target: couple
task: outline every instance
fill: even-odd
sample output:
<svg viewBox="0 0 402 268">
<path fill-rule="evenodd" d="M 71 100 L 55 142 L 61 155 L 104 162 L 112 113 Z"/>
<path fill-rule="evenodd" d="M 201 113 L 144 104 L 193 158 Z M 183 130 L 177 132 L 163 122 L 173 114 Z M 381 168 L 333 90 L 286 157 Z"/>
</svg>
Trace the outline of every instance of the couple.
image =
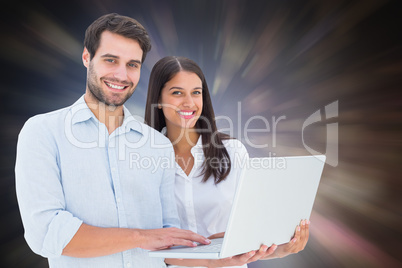
<svg viewBox="0 0 402 268">
<path fill-rule="evenodd" d="M 293 239 L 287 244 L 269 247 L 264 245 L 254 251 L 220 260 L 190 260 L 149 258 L 147 250 L 161 249 L 176 245 L 196 246 L 195 242 L 208 245 L 210 238 L 223 236 L 225 230 L 238 177 L 240 172 L 231 164 L 235 155 L 247 158 L 247 151 L 240 142 L 217 132 L 212 105 L 205 78 L 200 68 L 191 60 L 179 57 L 166 57 L 157 62 L 151 72 L 145 116 L 145 121 L 150 127 L 135 120 L 123 105 L 133 93 L 139 81 L 142 64 L 151 46 L 147 31 L 134 19 L 116 14 L 108 14 L 97 19 L 86 30 L 82 60 L 87 70 L 86 92 L 76 103 L 69 107 L 30 118 L 25 124 L 18 138 L 16 169 L 16 190 L 27 242 L 35 253 L 48 258 L 50 267 L 162 267 L 166 265 L 219 267 L 240 266 L 253 261 L 286 256 L 304 249 L 308 239 L 308 222 L 303 222 L 298 226 Z M 129 158 L 135 154 L 143 159 L 175 157 L 176 165 L 147 168 L 130 164 Z"/>
</svg>

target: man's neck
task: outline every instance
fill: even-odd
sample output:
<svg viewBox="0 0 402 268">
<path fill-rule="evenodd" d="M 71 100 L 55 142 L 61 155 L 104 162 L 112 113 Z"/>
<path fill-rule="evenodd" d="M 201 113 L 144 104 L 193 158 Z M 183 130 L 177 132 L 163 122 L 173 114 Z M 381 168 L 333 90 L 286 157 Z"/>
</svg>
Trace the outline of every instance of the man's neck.
<svg viewBox="0 0 402 268">
<path fill-rule="evenodd" d="M 124 113 L 123 106 L 110 106 L 98 101 L 95 101 L 88 97 L 88 94 L 85 94 L 84 99 L 89 108 L 93 113 L 98 120 L 105 125 L 108 130 L 109 135 L 117 128 L 122 125 L 124 118 Z"/>
</svg>

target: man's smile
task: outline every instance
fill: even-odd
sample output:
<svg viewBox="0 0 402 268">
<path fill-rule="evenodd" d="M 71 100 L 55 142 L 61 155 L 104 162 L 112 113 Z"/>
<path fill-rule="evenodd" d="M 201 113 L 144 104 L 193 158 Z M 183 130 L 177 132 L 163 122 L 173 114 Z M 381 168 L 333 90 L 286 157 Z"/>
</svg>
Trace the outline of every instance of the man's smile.
<svg viewBox="0 0 402 268">
<path fill-rule="evenodd" d="M 122 85 L 121 83 L 119 84 L 108 81 L 103 81 L 107 87 L 113 91 L 119 91 L 119 92 L 124 90 L 130 86 L 128 85 Z"/>
</svg>

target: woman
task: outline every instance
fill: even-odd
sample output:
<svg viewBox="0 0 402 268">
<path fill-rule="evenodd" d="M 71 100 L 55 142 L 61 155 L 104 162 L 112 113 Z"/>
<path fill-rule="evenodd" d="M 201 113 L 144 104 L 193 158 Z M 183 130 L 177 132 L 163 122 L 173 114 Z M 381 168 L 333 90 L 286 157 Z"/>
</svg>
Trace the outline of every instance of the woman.
<svg viewBox="0 0 402 268">
<path fill-rule="evenodd" d="M 222 237 L 227 224 L 237 183 L 240 176 L 240 169 L 233 165 L 234 161 L 243 161 L 248 155 L 244 145 L 239 141 L 217 131 L 214 112 L 206 80 L 199 66 L 191 60 L 183 57 L 170 57 L 163 58 L 156 63 L 151 72 L 145 114 L 145 122 L 152 127 L 165 134 L 172 142 L 176 158 L 176 169 L 175 194 L 182 228 L 191 230 L 200 234 L 211 238 Z M 260 259 L 265 259 L 285 256 L 300 251 L 305 247 L 308 237 L 308 221 L 303 221 L 296 231 L 295 236 L 288 244 L 278 246 L 274 245 L 270 247 L 263 245 L 259 250 L 220 260 L 189 260 L 167 259 L 165 263 L 184 266 L 206 266 L 210 267 L 239 266 Z"/>
</svg>

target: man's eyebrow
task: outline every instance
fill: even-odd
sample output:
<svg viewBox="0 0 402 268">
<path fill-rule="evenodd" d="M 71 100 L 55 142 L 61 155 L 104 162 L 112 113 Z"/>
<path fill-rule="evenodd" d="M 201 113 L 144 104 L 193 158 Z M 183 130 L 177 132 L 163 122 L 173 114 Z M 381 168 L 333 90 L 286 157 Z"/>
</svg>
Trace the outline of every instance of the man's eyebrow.
<svg viewBox="0 0 402 268">
<path fill-rule="evenodd" d="M 140 65 L 143 63 L 139 60 L 130 60 L 130 63 L 136 63 Z"/>
<path fill-rule="evenodd" d="M 108 53 L 101 56 L 103 58 L 107 57 L 110 58 L 119 58 L 119 57 Z"/>
<path fill-rule="evenodd" d="M 107 54 L 102 55 L 101 58 L 113 58 L 117 59 L 121 58 L 117 56 L 112 54 L 107 53 Z M 128 62 L 132 63 L 136 63 L 141 65 L 143 63 L 139 60 L 131 60 Z"/>
</svg>

